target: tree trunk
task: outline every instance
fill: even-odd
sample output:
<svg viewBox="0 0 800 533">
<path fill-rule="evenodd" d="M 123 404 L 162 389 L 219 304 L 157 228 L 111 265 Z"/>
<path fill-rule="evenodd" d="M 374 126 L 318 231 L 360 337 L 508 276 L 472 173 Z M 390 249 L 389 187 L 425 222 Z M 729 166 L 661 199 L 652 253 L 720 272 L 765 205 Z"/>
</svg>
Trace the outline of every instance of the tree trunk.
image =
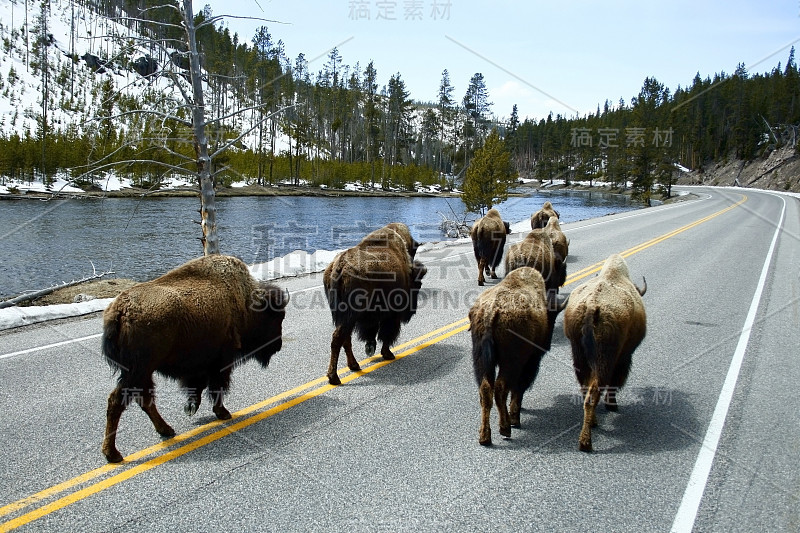
<svg viewBox="0 0 800 533">
<path fill-rule="evenodd" d="M 197 170 L 201 191 L 201 214 L 202 242 L 204 255 L 220 254 L 216 220 L 215 191 L 211 171 L 211 161 L 209 156 L 207 139 L 205 129 L 205 107 L 199 56 L 197 48 L 195 27 L 191 0 L 183 0 L 181 9 L 187 37 L 187 44 L 189 49 L 190 75 L 194 102 L 191 107 L 194 139 L 194 147 L 197 160 Z"/>
</svg>

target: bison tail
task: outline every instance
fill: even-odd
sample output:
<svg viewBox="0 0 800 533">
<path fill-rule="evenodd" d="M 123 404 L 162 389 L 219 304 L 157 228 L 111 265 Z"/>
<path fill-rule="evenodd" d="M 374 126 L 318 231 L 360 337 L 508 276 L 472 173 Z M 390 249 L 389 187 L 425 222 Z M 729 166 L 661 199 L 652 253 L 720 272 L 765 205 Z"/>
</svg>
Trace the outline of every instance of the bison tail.
<svg viewBox="0 0 800 533">
<path fill-rule="evenodd" d="M 121 372 L 125 368 L 120 347 L 120 334 L 119 321 L 117 315 L 111 319 L 106 320 L 104 323 L 102 338 L 102 351 L 106 361 L 113 373 Z"/>
<path fill-rule="evenodd" d="M 583 349 L 583 353 L 586 363 L 596 376 L 599 364 L 599 359 L 598 346 L 595 337 L 595 331 L 599 323 L 600 317 L 600 311 L 598 307 L 593 310 L 587 310 L 582 328 L 581 342 Z"/>
<path fill-rule="evenodd" d="M 491 330 L 489 330 L 480 335 L 476 335 L 477 332 L 473 331 L 473 368 L 476 381 L 479 385 L 485 377 L 490 383 L 494 383 L 496 364 L 497 364 L 495 343 L 492 337 Z"/>
</svg>

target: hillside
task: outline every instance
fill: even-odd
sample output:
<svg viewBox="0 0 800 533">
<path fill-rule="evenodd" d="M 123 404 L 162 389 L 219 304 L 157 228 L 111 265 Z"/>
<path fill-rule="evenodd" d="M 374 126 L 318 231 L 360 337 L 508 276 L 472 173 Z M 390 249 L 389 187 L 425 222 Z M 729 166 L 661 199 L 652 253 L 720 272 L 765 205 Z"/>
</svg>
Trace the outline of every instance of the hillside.
<svg viewBox="0 0 800 533">
<path fill-rule="evenodd" d="M 146 189 L 159 187 L 175 173 L 190 173 L 195 162 L 188 110 L 193 94 L 188 82 L 188 46 L 171 9 L 151 10 L 143 14 L 128 0 L 53 0 L 22 3 L 0 0 L 0 165 L 0 186 L 7 180 L 49 182 L 59 177 L 75 180 L 82 188 L 97 187 L 111 171 Z M 212 165 L 221 185 L 235 181 L 271 185 L 287 181 L 340 188 L 349 182 L 389 189 L 413 190 L 416 185 L 446 185 L 442 176 L 454 174 L 454 166 L 465 164 L 487 134 L 492 117 L 485 103 L 485 82 L 480 74 L 474 76 L 467 94 L 474 94 L 473 108 L 462 109 L 450 93 L 437 107 L 414 102 L 398 72 L 381 85 L 375 65 L 348 66 L 334 47 L 320 71 L 312 72 L 303 53 L 292 59 L 285 55 L 282 41 L 274 41 L 266 26 L 260 27 L 250 43 L 240 41 L 207 6 L 194 16 L 203 84 L 209 150 L 218 154 Z M 469 126 L 467 135 L 458 138 L 454 132 Z"/>
<path fill-rule="evenodd" d="M 800 192 L 800 159 L 795 148 L 787 145 L 770 152 L 768 156 L 749 161 L 745 161 L 734 159 L 706 165 L 701 171 L 694 171 L 683 174 L 679 179 L 677 183 L 691 185 L 738 186 L 780 191 Z"/>
</svg>

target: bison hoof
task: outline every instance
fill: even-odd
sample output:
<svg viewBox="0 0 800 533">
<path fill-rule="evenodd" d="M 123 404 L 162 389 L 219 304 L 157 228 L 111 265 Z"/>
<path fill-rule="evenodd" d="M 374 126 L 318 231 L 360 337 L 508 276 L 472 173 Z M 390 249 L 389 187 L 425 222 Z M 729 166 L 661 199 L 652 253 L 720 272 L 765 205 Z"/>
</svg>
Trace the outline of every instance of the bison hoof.
<svg viewBox="0 0 800 533">
<path fill-rule="evenodd" d="M 184 406 L 184 411 L 188 416 L 192 416 L 196 413 L 198 409 L 198 405 L 194 402 L 187 402 Z"/>
<path fill-rule="evenodd" d="M 109 463 L 119 463 L 123 461 L 123 457 L 119 451 L 115 449 L 110 450 L 103 450 L 103 453 Z"/>
<path fill-rule="evenodd" d="M 494 279 L 498 279 L 498 277 L 496 273 L 494 272 L 491 273 L 491 278 Z"/>
<path fill-rule="evenodd" d="M 334 385 L 341 385 L 341 381 L 337 374 L 330 374 L 326 377 L 328 377 L 329 384 Z"/>
<path fill-rule="evenodd" d="M 381 354 L 384 360 L 394 360 L 395 356 L 391 351 L 387 349 L 388 350 L 382 350 Z"/>
<path fill-rule="evenodd" d="M 579 450 L 583 452 L 592 452 L 593 450 L 592 443 L 590 439 L 588 442 L 579 441 Z"/>
<path fill-rule="evenodd" d="M 161 428 L 157 428 L 157 431 L 161 436 L 166 437 L 174 437 L 176 433 L 172 427 L 168 425 L 165 425 L 165 426 Z"/>
<path fill-rule="evenodd" d="M 223 406 L 214 406 L 213 411 L 219 420 L 228 420 L 232 418 L 231 413 Z"/>
<path fill-rule="evenodd" d="M 479 286 L 484 286 L 485 283 L 483 282 L 485 281 L 479 280 L 478 283 Z"/>
<path fill-rule="evenodd" d="M 361 370 L 360 366 L 357 362 L 351 365 L 348 365 L 348 367 L 351 371 L 356 372 L 357 372 Z"/>
<path fill-rule="evenodd" d="M 376 350 L 376 342 L 372 341 L 366 343 L 365 348 L 365 352 L 367 357 L 371 357 L 375 354 Z"/>
<path fill-rule="evenodd" d="M 492 441 L 490 436 L 489 438 L 485 439 L 479 439 L 479 444 L 483 446 L 492 446 Z"/>
</svg>

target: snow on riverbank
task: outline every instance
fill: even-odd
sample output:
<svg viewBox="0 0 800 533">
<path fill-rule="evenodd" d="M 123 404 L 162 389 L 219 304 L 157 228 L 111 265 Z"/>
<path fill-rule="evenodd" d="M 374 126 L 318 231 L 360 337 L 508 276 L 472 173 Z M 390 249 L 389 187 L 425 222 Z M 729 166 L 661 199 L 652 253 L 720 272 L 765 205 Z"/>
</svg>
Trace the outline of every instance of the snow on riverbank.
<svg viewBox="0 0 800 533">
<path fill-rule="evenodd" d="M 79 316 L 103 310 L 110 304 L 113 298 L 106 298 L 71 304 L 62 304 L 45 306 L 15 307 L 0 309 L 0 330 L 13 328 L 55 319 Z"/>
</svg>

